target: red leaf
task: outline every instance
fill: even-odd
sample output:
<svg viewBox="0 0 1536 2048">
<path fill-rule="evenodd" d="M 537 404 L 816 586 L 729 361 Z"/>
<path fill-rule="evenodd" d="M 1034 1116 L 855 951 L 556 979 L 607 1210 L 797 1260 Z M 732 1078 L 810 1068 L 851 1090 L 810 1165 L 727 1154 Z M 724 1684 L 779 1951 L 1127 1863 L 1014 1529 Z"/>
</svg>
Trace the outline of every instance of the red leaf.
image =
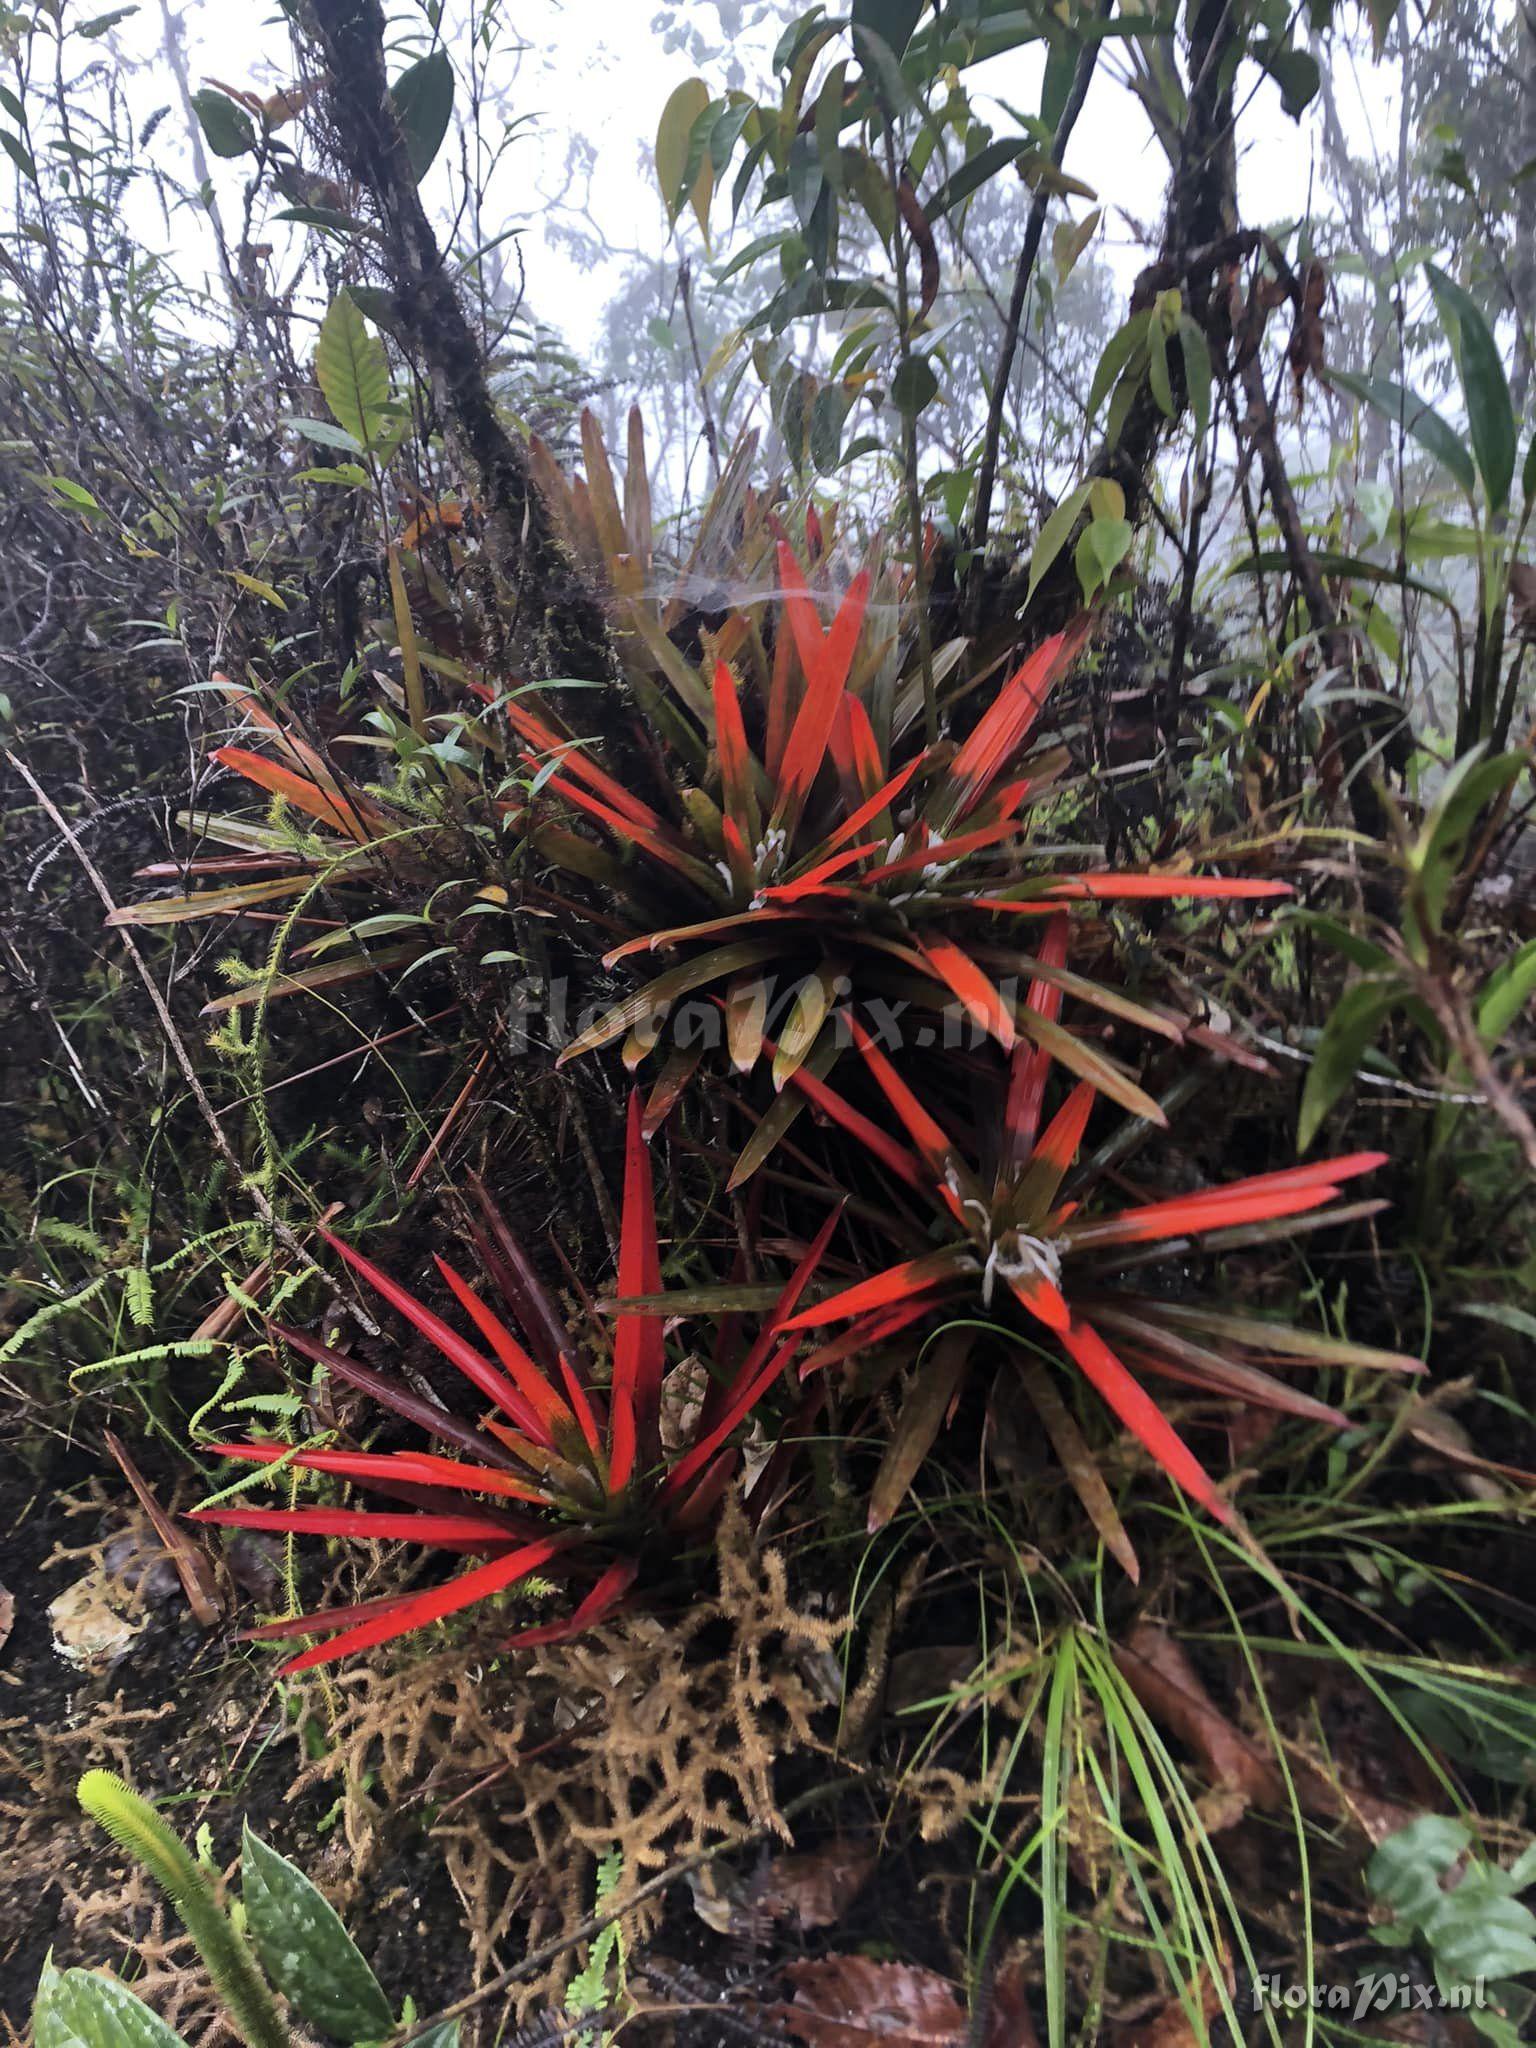
<svg viewBox="0 0 1536 2048">
<path fill-rule="evenodd" d="M 1026 739 L 1052 687 L 1077 656 L 1087 637 L 1089 622 L 1083 616 L 1064 632 L 1047 639 L 1005 683 L 951 764 L 949 780 L 955 794 L 953 818 L 962 818 L 973 808 Z"/>
<path fill-rule="evenodd" d="M 791 1075 L 789 1085 L 805 1095 L 812 1105 L 853 1136 L 902 1179 L 915 1188 L 927 1190 L 929 1184 L 917 1162 L 895 1139 L 850 1105 L 803 1065 Z M 773 1043 L 765 1038 L 764 1043 L 772 1052 Z"/>
<path fill-rule="evenodd" d="M 434 1254 L 434 1263 L 454 1294 L 494 1350 L 514 1382 L 518 1393 L 518 1409 L 510 1412 L 529 1436 L 553 1449 L 556 1429 L 573 1423 L 572 1413 L 516 1338 L 480 1298 L 474 1289 L 440 1256 Z"/>
<path fill-rule="evenodd" d="M 923 942 L 922 953 L 938 976 L 957 998 L 968 1015 L 1008 1053 L 1013 1049 L 1015 1038 L 1013 1021 L 999 990 L 966 953 L 950 939 L 936 936 Z"/>
<path fill-rule="evenodd" d="M 1010 1180 L 1033 1149 L 1051 1065 L 1051 1054 L 1021 1040 L 1014 1053 L 1008 1098 L 1004 1114 L 1004 1139 L 999 1169 L 1000 1182 Z M 1069 924 L 1065 913 L 1057 913 L 1043 936 L 1037 954 L 1042 965 L 1057 968 L 1064 967 Z M 1025 1003 L 1032 1012 L 1053 1022 L 1058 1018 L 1062 999 L 1060 987 L 1037 978 L 1031 982 Z"/>
<path fill-rule="evenodd" d="M 864 615 L 870 580 L 867 570 L 860 571 L 849 586 L 830 630 L 824 637 L 791 549 L 780 543 L 780 568 L 787 594 L 784 602 L 808 685 L 786 743 L 778 773 L 773 819 L 791 834 L 824 759 Z"/>
<path fill-rule="evenodd" d="M 384 1541 L 416 1541 L 443 1547 L 459 1547 L 483 1550 L 504 1548 L 509 1540 L 506 1531 L 471 1515 L 462 1516 L 312 1508 L 249 1508 L 233 1507 L 189 1510 L 189 1519 L 221 1526 Z"/>
<path fill-rule="evenodd" d="M 1231 1525 L 1236 1519 L 1230 1504 L 1216 1491 L 1208 1475 L 1155 1403 L 1094 1330 L 1085 1323 L 1075 1323 L 1061 1334 L 1061 1341 L 1100 1396 L 1175 1483 L 1225 1525 Z"/>
<path fill-rule="evenodd" d="M 484 1492 L 543 1505 L 545 1497 L 529 1484 L 486 1466 L 415 1451 L 376 1453 L 330 1450 L 295 1450 L 282 1444 L 218 1444 L 218 1456 L 248 1462 L 279 1463 L 298 1469 L 351 1478 L 396 1480 L 414 1485 L 452 1489 L 467 1493 Z"/>
<path fill-rule="evenodd" d="M 969 1251 L 953 1245 L 898 1264 L 790 1318 L 783 1326 L 790 1331 L 811 1328 L 861 1315 L 944 1287 L 963 1273 L 976 1271 L 976 1261 Z"/>
<path fill-rule="evenodd" d="M 403 1635 L 501 1592 L 536 1571 L 563 1547 L 565 1539 L 549 1538 L 526 1544 L 499 1558 L 461 1574 L 440 1587 L 410 1597 L 399 1606 L 289 1661 L 283 1668 L 283 1676 L 319 1666 Z"/>
<path fill-rule="evenodd" d="M 536 1626 L 516 1633 L 502 1644 L 503 1649 L 527 1649 L 543 1644 L 569 1640 L 596 1626 L 615 1609 L 636 1578 L 639 1567 L 632 1561 L 620 1560 L 606 1569 L 571 1615 L 563 1621 Z"/>
<path fill-rule="evenodd" d="M 725 811 L 745 837 L 750 837 L 754 830 L 755 804 L 748 747 L 734 678 L 725 662 L 717 661 L 714 668 L 713 691 L 716 748 L 719 762 Z"/>
<path fill-rule="evenodd" d="M 505 707 L 508 720 L 521 737 L 548 753 L 561 756 L 561 772 L 582 782 L 604 800 L 612 809 L 642 828 L 654 831 L 663 827 L 658 814 L 595 764 L 589 757 L 587 748 L 547 724 L 523 704 L 513 701 Z"/>
<path fill-rule="evenodd" d="M 620 1313 L 615 1327 L 610 1422 L 610 1488 L 617 1493 L 629 1482 L 642 1443 L 648 1457 L 654 1453 L 653 1438 L 659 1409 L 665 1334 L 663 1320 L 649 1315 Z M 643 1110 L 638 1089 L 630 1094 L 626 1138 L 624 1196 L 618 1278 L 620 1296 L 650 1296 L 662 1290 L 651 1165 L 642 1127 Z"/>
<path fill-rule="evenodd" d="M 369 827 L 382 828 L 386 823 L 375 807 L 347 798 L 333 782 L 322 785 L 304 775 L 247 750 L 229 745 L 215 750 L 211 758 L 268 792 L 282 797 L 295 808 L 362 844 L 375 835 Z"/>
<path fill-rule="evenodd" d="M 320 1236 L 392 1306 L 402 1314 L 491 1401 L 521 1424 L 529 1406 L 516 1389 L 486 1358 L 389 1275 L 328 1230 L 321 1229 Z"/>
</svg>

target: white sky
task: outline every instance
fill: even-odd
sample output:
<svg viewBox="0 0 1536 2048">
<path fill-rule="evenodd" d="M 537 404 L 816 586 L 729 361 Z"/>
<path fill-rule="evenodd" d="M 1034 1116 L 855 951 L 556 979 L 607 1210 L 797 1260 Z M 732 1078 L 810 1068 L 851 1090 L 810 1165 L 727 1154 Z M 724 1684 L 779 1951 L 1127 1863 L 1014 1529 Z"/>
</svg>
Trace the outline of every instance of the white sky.
<svg viewBox="0 0 1536 2048">
<path fill-rule="evenodd" d="M 666 227 L 649 159 L 656 125 L 669 91 L 696 68 L 685 50 L 668 48 L 649 0 L 523 0 L 514 17 L 524 51 L 508 50 L 492 76 L 506 82 L 508 108 L 534 118 L 511 147 L 498 176 L 492 231 L 521 222 L 528 309 L 584 352 L 595 340 L 607 299 L 625 270 L 622 253 L 586 268 L 545 216 L 550 197 L 585 201 L 587 233 L 615 251 L 661 251 Z M 1144 258 L 1130 221 L 1155 231 L 1166 170 L 1137 102 L 1110 79 L 1102 62 L 1069 155 L 1068 168 L 1096 186 L 1109 209 L 1098 247 L 1126 285 Z M 1282 113 L 1275 88 L 1248 66 L 1241 91 L 1254 98 L 1241 125 L 1245 148 L 1241 174 L 1245 218 L 1264 224 L 1299 215 L 1308 208 L 1318 145 L 1314 116 L 1297 127 Z M 230 85 L 269 89 L 288 78 L 289 43 L 283 17 L 229 0 L 165 0 L 184 27 L 193 89 L 213 76 Z M 159 52 L 162 0 L 142 0 L 137 13 L 95 48 L 125 60 L 126 88 L 137 122 L 169 100 L 173 110 L 155 138 L 168 169 L 188 176 L 184 134 L 172 80 Z M 1026 110 L 1038 105 L 1040 59 L 1023 51 L 967 74 L 973 95 L 988 91 Z M 174 247 L 182 263 L 207 268 L 212 254 L 189 214 L 175 215 L 169 232 L 159 211 L 145 206 L 134 227 L 151 247 Z M 1366 143 L 1372 122 L 1390 123 L 1389 84 L 1380 71 L 1368 75 L 1369 110 L 1352 82 L 1340 110 L 1353 136 Z M 788 9 L 731 45 L 753 85 L 767 77 L 767 57 Z M 215 162 L 215 183 L 228 217 L 236 218 L 243 179 L 240 163 Z M 428 180 L 428 198 L 445 206 L 451 186 L 447 147 Z M 692 11 L 710 44 L 721 41 L 715 9 L 701 4 Z M 401 35 L 421 23 L 415 7 L 403 3 L 391 16 Z M 566 189 L 573 145 L 585 168 L 575 187 Z M 464 20 L 467 0 L 448 0 L 448 20 Z M 105 0 L 75 0 L 85 17 L 100 10 Z M 717 89 L 723 80 L 706 62 L 703 71 Z M 744 220 L 738 243 L 756 231 Z M 728 204 L 717 199 L 722 229 Z M 999 113 L 999 133 L 1012 125 Z"/>
</svg>

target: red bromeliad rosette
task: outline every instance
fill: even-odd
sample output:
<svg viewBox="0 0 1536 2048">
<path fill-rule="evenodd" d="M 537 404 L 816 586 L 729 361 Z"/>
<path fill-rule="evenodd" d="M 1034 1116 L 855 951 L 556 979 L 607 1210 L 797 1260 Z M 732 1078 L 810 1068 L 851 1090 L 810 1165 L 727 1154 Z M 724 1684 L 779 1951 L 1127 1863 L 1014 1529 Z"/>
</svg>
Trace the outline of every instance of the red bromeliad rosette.
<svg viewBox="0 0 1536 2048">
<path fill-rule="evenodd" d="M 1064 1467 L 1106 1545 L 1134 1578 L 1137 1560 L 1106 1485 L 1040 1354 L 1069 1360 L 1170 1479 L 1220 1520 L 1230 1523 L 1234 1511 L 1142 1383 L 1147 1374 L 1338 1427 L 1348 1418 L 1264 1368 L 1269 1365 L 1367 1367 L 1418 1373 L 1416 1359 L 1138 1290 L 1127 1277 L 1155 1248 L 1170 1256 L 1196 1242 L 1228 1248 L 1375 1212 L 1382 1202 L 1330 1209 L 1346 1183 L 1382 1164 L 1386 1154 L 1356 1153 L 1092 1216 L 1061 1193 L 1097 1098 L 1091 1081 L 1078 1081 L 1041 1129 L 1053 1061 L 1051 1047 L 1021 1038 L 1012 1055 L 1006 1099 L 986 1170 L 969 1160 L 855 1018 L 848 1019 L 854 1042 L 904 1134 L 899 1138 L 809 1075 L 797 1082 L 817 1108 L 865 1147 L 896 1180 L 926 1198 L 946 1227 L 946 1241 L 789 1316 L 786 1332 L 842 1329 L 801 1362 L 801 1376 L 817 1373 L 931 1318 L 1003 1314 L 1009 1300 L 1022 1310 L 1020 1372 Z M 926 1356 L 873 1494 L 871 1527 L 887 1521 L 941 1424 L 982 1333 L 956 1327 Z M 1049 1019 L 1061 991 L 1041 982 L 1030 991 L 1029 1007 Z"/>
<path fill-rule="evenodd" d="M 415 1394 L 404 1382 L 294 1329 L 274 1326 L 274 1335 L 447 1449 L 369 1451 L 266 1443 L 220 1446 L 225 1457 L 339 1478 L 403 1504 L 405 1509 L 213 1506 L 192 1512 L 200 1522 L 283 1533 L 411 1542 L 487 1560 L 431 1589 L 319 1612 L 254 1629 L 253 1637 L 329 1636 L 285 1665 L 293 1673 L 377 1645 L 488 1600 L 543 1570 L 593 1581 L 568 1618 L 521 1632 L 510 1641 L 523 1646 L 579 1633 L 616 1609 L 656 1549 L 672 1557 L 682 1541 L 707 1527 L 740 1462 L 734 1435 L 786 1373 L 802 1341 L 786 1325 L 819 1263 L 837 1219 L 835 1210 L 802 1255 L 755 1339 L 737 1358 L 734 1325 L 722 1330 L 709 1391 L 668 1451 L 661 1430 L 666 1324 L 655 1305 L 662 1284 L 652 1182 L 638 1094 L 629 1103 L 618 1280 L 621 1296 L 649 1298 L 648 1310 L 625 1309 L 592 1334 L 609 1352 L 607 1384 L 599 1384 L 589 1343 L 563 1319 L 524 1250 L 477 1180 L 470 1182 L 481 1212 L 471 1237 L 511 1321 L 506 1320 L 441 1256 L 437 1268 L 490 1354 L 470 1341 L 377 1266 L 327 1231 L 326 1242 L 461 1373 L 489 1408 L 477 1426 Z"/>
<path fill-rule="evenodd" d="M 765 1053 L 773 1019 L 772 1078 L 777 1091 L 805 1066 L 824 1074 L 830 1062 L 827 1020 L 841 999 L 896 995 L 938 1011 L 956 1005 L 1009 1046 L 1016 1016 L 987 968 L 1020 960 L 999 947 L 1018 918 L 1051 918 L 1064 904 L 1177 899 L 1256 900 L 1289 894 L 1283 882 L 1168 872 L 1064 873 L 1030 851 L 1031 810 L 1059 793 L 1067 749 L 1026 752 L 1050 694 L 1087 643 L 1087 617 L 1042 643 L 1003 684 L 965 741 L 922 746 L 901 760 L 920 705 L 911 689 L 878 710 L 871 680 L 890 643 L 869 644 L 867 571 L 855 575 L 826 631 L 792 550 L 779 544 L 784 611 L 765 688 L 757 692 L 716 659 L 707 684 L 677 655 L 674 699 L 653 713 L 654 802 L 631 791 L 543 706 L 520 690 L 504 705 L 536 784 L 524 814 L 533 847 L 555 865 L 601 887 L 603 918 L 632 930 L 604 956 L 609 967 L 664 951 L 676 962 L 607 1010 L 562 1051 L 566 1061 L 620 1039 L 632 1070 L 660 1043 L 679 1004 L 712 995 L 721 999 L 730 1064 L 747 1074 Z M 646 1111 L 648 1130 L 665 1115 L 704 1055 L 700 1045 L 675 1039 Z M 1176 1036 L 1175 1023 L 1076 976 L 1075 992 L 1115 1013 Z M 583 833 L 540 816 L 552 796 L 591 828 Z M 736 1185 L 768 1155 L 763 1147 L 742 1158 Z"/>
</svg>

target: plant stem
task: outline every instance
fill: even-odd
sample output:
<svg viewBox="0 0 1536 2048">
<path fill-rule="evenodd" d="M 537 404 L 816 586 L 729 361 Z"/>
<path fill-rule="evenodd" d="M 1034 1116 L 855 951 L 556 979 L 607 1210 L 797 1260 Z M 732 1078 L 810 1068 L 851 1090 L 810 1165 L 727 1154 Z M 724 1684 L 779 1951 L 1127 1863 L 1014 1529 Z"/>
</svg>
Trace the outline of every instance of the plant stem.
<svg viewBox="0 0 1536 2048">
<path fill-rule="evenodd" d="M 288 2031 L 251 1954 L 216 1899 L 209 1879 L 151 1806 L 113 1773 L 92 1769 L 81 1778 L 76 1794 L 84 1811 L 145 1868 L 168 1897 L 198 1949 L 218 1993 L 250 2048 L 291 2048 Z"/>
</svg>

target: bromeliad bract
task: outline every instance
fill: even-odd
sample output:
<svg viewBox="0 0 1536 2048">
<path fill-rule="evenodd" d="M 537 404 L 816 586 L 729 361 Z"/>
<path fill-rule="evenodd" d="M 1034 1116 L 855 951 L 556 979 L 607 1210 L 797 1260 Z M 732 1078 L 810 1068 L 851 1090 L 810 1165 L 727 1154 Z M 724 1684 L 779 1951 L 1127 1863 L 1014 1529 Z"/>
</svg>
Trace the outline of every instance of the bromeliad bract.
<svg viewBox="0 0 1536 2048">
<path fill-rule="evenodd" d="M 919 1099 L 868 1032 L 852 1017 L 849 1027 L 867 1068 L 903 1130 L 899 1139 L 811 1076 L 798 1081 L 818 1109 L 863 1144 L 893 1177 L 931 1202 L 946 1241 L 790 1316 L 787 1332 L 847 1326 L 801 1362 L 803 1376 L 826 1368 L 930 1319 L 950 1323 L 925 1357 L 872 1496 L 871 1527 L 888 1520 L 957 1393 L 983 1320 L 1001 1319 L 1010 1300 L 1022 1310 L 1017 1361 L 1022 1382 L 1074 1488 L 1111 1553 L 1136 1577 L 1136 1557 L 1107 1487 L 1045 1361 L 1065 1356 L 1170 1479 L 1223 1523 L 1233 1520 L 1233 1509 L 1142 1383 L 1147 1375 L 1338 1427 L 1347 1417 L 1265 1368 L 1333 1364 L 1419 1372 L 1418 1360 L 1151 1292 L 1129 1277 L 1149 1256 L 1177 1256 L 1197 1241 L 1224 1248 L 1377 1211 L 1381 1202 L 1329 1210 L 1344 1184 L 1382 1164 L 1386 1154 L 1358 1153 L 1094 1215 L 1062 1191 L 1096 1101 L 1093 1083 L 1078 1080 L 1042 1129 L 1052 1053 L 1023 1039 L 1013 1052 L 1002 1113 L 987 1162 L 973 1162 Z M 1029 989 L 1028 1006 L 1050 1018 L 1060 1003 L 1060 989 L 1040 980 Z M 1065 943 L 1059 930 L 1047 940 L 1046 952 Z"/>
<path fill-rule="evenodd" d="M 712 1378 L 702 1400 L 683 1404 L 677 1427 L 662 1431 L 666 1324 L 654 1305 L 662 1284 L 651 1172 L 638 1095 L 631 1095 L 628 1116 L 618 1287 L 621 1297 L 649 1298 L 649 1311 L 624 1310 L 596 1334 L 610 1369 L 599 1376 L 589 1342 L 567 1325 L 524 1250 L 479 1181 L 470 1181 L 480 1212 L 470 1236 L 510 1321 L 441 1256 L 436 1267 L 490 1356 L 369 1260 L 330 1233 L 321 1233 L 348 1265 L 462 1374 L 489 1408 L 477 1426 L 417 1395 L 397 1376 L 383 1373 L 297 1329 L 275 1326 L 272 1334 L 445 1448 L 377 1451 L 264 1443 L 219 1446 L 224 1457 L 341 1478 L 404 1504 L 407 1511 L 316 1506 L 265 1508 L 220 1505 L 194 1511 L 194 1519 L 232 1527 L 321 1536 L 410 1541 L 487 1560 L 431 1589 L 311 1614 L 252 1630 L 255 1637 L 329 1636 L 283 1668 L 298 1672 L 389 1640 L 489 1599 L 544 1570 L 593 1581 L 568 1617 L 511 1638 L 521 1645 L 561 1638 L 596 1624 L 624 1600 L 649 1556 L 674 1557 L 680 1540 L 707 1527 L 740 1462 L 736 1434 L 789 1366 L 802 1340 L 784 1329 L 820 1259 L 837 1218 L 835 1211 L 807 1247 L 750 1347 L 734 1356 L 735 1325 L 723 1325 Z"/>
</svg>

